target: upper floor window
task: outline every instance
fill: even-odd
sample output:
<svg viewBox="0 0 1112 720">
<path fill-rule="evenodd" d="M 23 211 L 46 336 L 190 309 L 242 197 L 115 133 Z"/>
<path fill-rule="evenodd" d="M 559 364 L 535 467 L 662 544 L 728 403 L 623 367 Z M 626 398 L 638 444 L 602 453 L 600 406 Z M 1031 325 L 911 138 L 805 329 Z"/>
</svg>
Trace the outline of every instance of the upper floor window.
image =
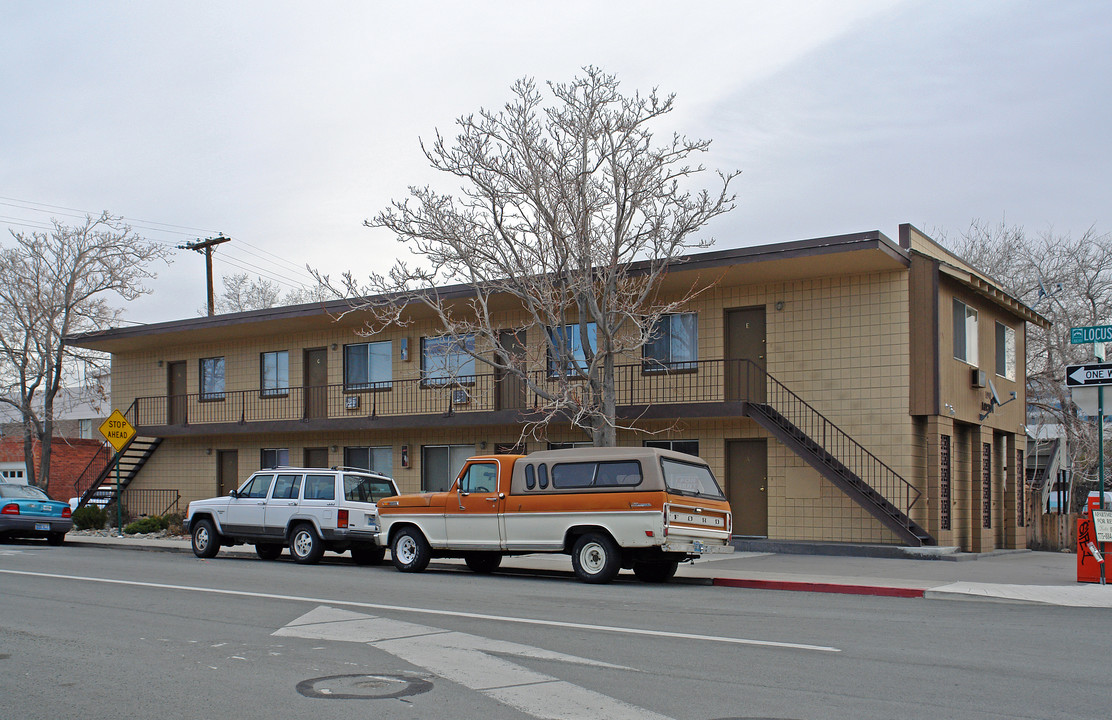
<svg viewBox="0 0 1112 720">
<path fill-rule="evenodd" d="M 662 316 L 652 330 L 650 342 L 643 346 L 643 369 L 647 371 L 690 370 L 696 369 L 698 332 L 697 313 L 677 313 Z"/>
<path fill-rule="evenodd" d="M 978 365 L 978 311 L 955 298 L 953 302 L 953 354 L 955 358 L 973 365 Z"/>
<path fill-rule="evenodd" d="M 346 390 L 356 390 L 389 387 L 392 380 L 392 341 L 379 341 L 368 343 L 346 345 L 344 359 L 344 384 Z"/>
<path fill-rule="evenodd" d="M 288 394 L 289 388 L 288 359 L 288 351 L 276 351 L 272 352 L 265 352 L 260 355 L 260 387 L 262 396 L 284 396 Z"/>
<path fill-rule="evenodd" d="M 554 357 L 550 347 L 548 363 L 550 375 L 566 373 L 586 372 L 589 362 L 597 346 L 597 327 L 595 322 L 587 322 L 585 328 L 587 346 L 584 346 L 584 334 L 579 323 L 573 323 L 558 327 L 549 330 L 553 345 L 558 351 L 562 349 L 565 354 L 563 360 L 563 368 L 560 368 L 560 361 Z"/>
<path fill-rule="evenodd" d="M 998 322 L 995 325 L 995 345 L 996 375 L 1012 381 L 1016 380 L 1016 334 L 1014 329 Z"/>
<path fill-rule="evenodd" d="M 223 400 L 225 391 L 225 357 L 200 358 L 200 400 Z"/>
<path fill-rule="evenodd" d="M 446 384 L 456 382 L 473 382 L 476 371 L 475 359 L 473 355 L 475 348 L 475 338 L 471 334 L 455 337 L 426 337 L 421 339 L 421 377 L 424 384 Z"/>
</svg>

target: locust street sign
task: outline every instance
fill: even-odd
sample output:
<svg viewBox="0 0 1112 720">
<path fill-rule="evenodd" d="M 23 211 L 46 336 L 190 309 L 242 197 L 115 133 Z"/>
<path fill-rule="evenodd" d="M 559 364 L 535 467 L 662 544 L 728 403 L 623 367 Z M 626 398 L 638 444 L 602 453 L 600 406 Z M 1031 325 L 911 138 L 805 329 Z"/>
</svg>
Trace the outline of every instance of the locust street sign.
<svg viewBox="0 0 1112 720">
<path fill-rule="evenodd" d="M 1105 325 L 1101 326 L 1077 327 L 1070 328 L 1070 340 L 1071 344 L 1080 344 L 1112 342 L 1112 325 Z"/>
<path fill-rule="evenodd" d="M 100 432 L 119 453 L 136 434 L 136 430 L 117 408 L 99 428 Z"/>
<path fill-rule="evenodd" d="M 1112 363 L 1096 363 L 1083 365 L 1071 365 L 1066 367 L 1066 383 L 1068 387 L 1080 387 L 1112 385 Z"/>
</svg>

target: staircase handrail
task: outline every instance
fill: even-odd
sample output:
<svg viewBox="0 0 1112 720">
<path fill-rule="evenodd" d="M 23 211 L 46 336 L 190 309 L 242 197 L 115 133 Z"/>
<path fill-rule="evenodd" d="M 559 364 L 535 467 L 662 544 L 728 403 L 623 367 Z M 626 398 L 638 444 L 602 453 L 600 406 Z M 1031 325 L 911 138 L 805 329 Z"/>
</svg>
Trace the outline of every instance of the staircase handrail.
<svg viewBox="0 0 1112 720">
<path fill-rule="evenodd" d="M 780 401 L 781 396 L 786 396 L 789 402 L 810 414 L 809 422 L 799 422 L 790 408 L 774 404 L 766 399 L 766 404 L 796 425 L 834 459 L 846 467 L 889 501 L 895 504 L 899 491 L 903 491 L 905 506 L 899 509 L 907 516 L 922 496 L 922 492 L 879 458 L 826 417 L 819 411 L 751 359 L 744 359 L 748 366 L 767 379 L 775 392 L 769 393 Z M 850 449 L 850 453 L 834 452 L 846 448 Z M 883 484 L 878 488 L 876 481 L 879 477 Z M 746 378 L 753 377 L 747 372 Z M 859 459 L 854 465 L 853 458 Z"/>
<path fill-rule="evenodd" d="M 78 507 L 84 506 L 95 491 L 100 486 L 115 460 L 115 454 L 110 446 L 106 443 L 100 446 L 87 465 L 74 481 L 74 494 L 80 498 Z M 137 420 L 137 407 L 138 399 L 136 399 L 123 414 L 127 418 L 130 414 Z M 101 461 L 102 451 L 107 456 Z M 134 420 L 128 420 L 135 426 Z"/>
</svg>

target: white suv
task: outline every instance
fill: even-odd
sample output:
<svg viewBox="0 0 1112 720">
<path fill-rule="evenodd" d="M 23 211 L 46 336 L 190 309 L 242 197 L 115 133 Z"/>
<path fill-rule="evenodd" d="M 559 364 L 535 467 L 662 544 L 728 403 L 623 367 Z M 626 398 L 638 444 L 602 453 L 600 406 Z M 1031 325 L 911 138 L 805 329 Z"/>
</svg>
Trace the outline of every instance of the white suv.
<svg viewBox="0 0 1112 720">
<path fill-rule="evenodd" d="M 185 527 L 192 537 L 192 551 L 200 558 L 214 558 L 222 545 L 253 544 L 260 559 L 276 559 L 287 546 L 294 560 L 301 563 L 317 563 L 326 549 L 339 553 L 350 550 L 353 560 L 361 565 L 382 563 L 385 549 L 377 544 L 378 522 L 376 503 L 380 498 L 399 494 L 393 479 L 375 472 L 354 468 L 282 468 L 257 471 L 238 489 L 226 496 L 192 502 L 188 506 Z"/>
</svg>

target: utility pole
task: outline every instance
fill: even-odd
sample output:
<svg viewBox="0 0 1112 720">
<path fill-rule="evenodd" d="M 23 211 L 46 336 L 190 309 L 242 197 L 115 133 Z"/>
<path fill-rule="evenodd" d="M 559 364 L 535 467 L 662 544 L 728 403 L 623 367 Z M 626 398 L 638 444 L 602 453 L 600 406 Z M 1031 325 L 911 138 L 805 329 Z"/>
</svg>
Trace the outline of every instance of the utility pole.
<svg viewBox="0 0 1112 720">
<path fill-rule="evenodd" d="M 208 314 L 210 317 L 214 315 L 214 297 L 213 284 L 212 253 L 215 246 L 230 241 L 231 238 L 224 237 L 222 233 L 218 233 L 218 237 L 186 243 L 185 245 L 179 245 L 177 249 L 186 249 L 204 253 L 206 257 Z"/>
</svg>

